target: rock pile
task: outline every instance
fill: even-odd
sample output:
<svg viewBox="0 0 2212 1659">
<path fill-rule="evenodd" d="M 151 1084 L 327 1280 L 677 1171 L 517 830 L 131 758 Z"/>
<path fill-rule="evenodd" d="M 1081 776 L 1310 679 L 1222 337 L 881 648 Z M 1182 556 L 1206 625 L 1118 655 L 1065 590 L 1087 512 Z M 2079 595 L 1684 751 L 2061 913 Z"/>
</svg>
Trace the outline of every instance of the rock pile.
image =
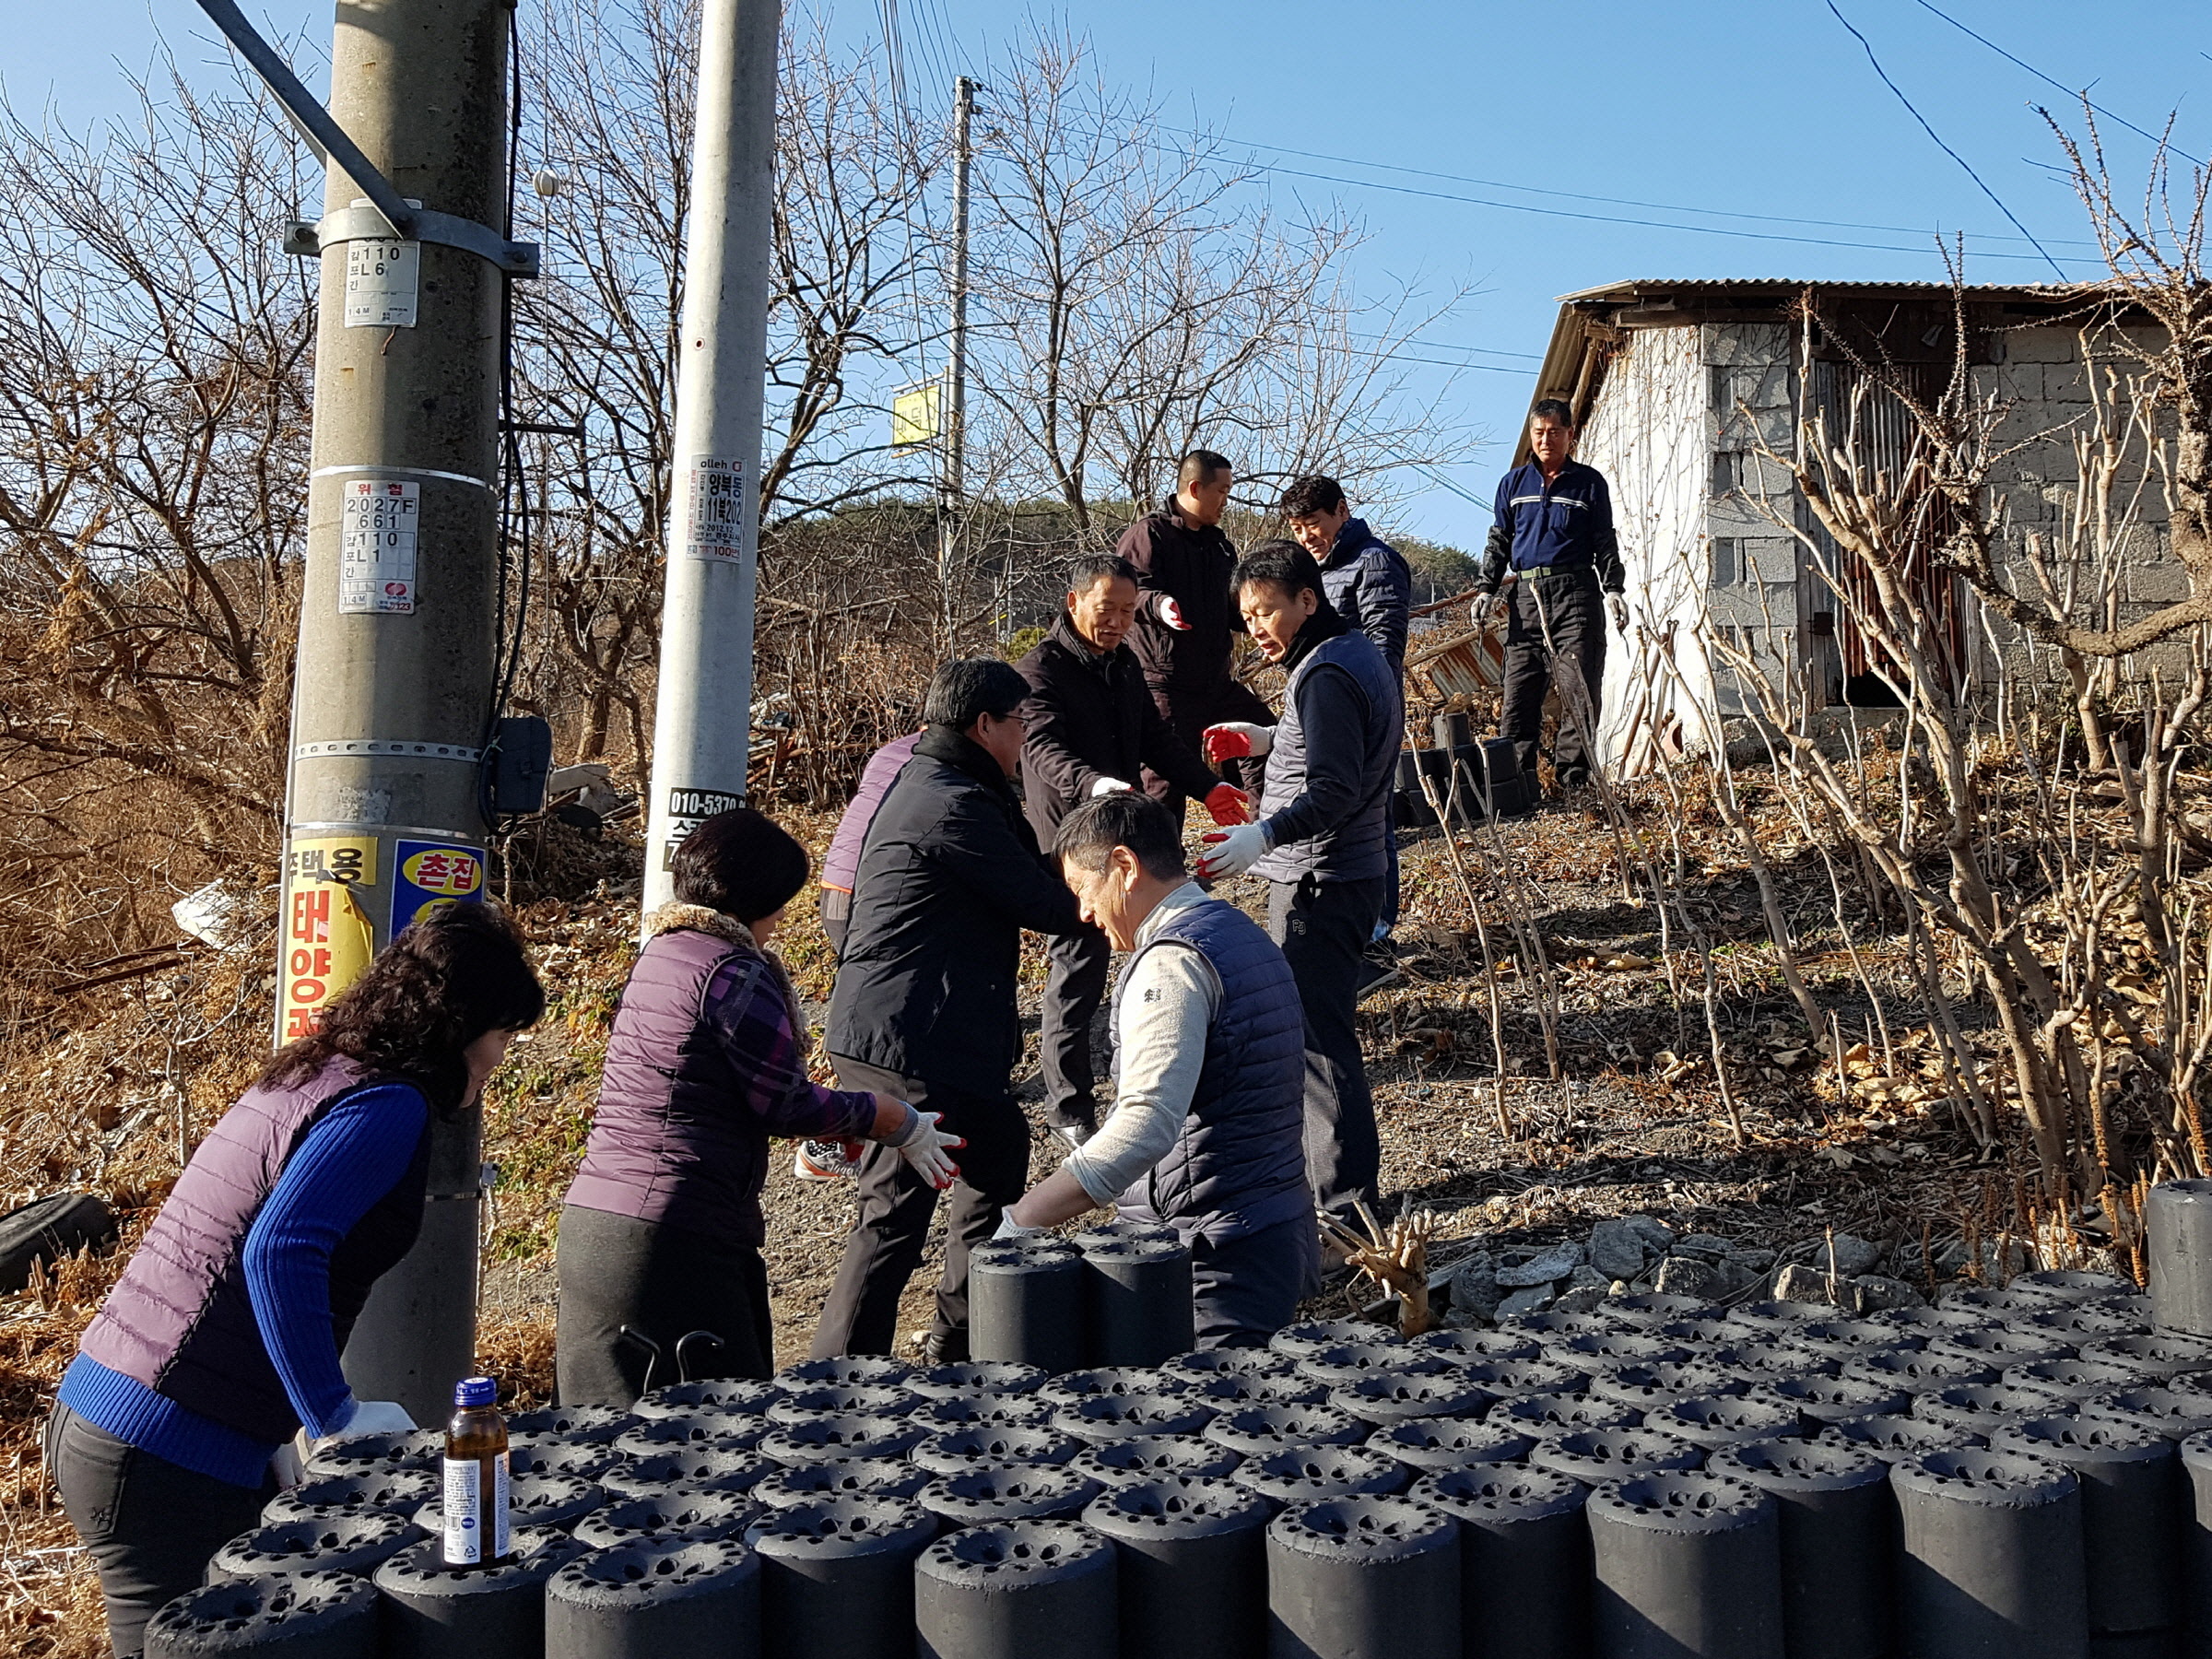
<svg viewBox="0 0 2212 1659">
<path fill-rule="evenodd" d="M 1806 1241 L 1781 1252 L 1702 1232 L 1681 1233 L 1651 1216 L 1630 1216 L 1597 1221 L 1586 1239 L 1520 1244 L 1497 1236 L 1477 1239 L 1474 1252 L 1439 1275 L 1431 1297 L 1442 1297 L 1446 1324 L 1462 1329 L 1541 1312 L 1586 1312 L 1610 1296 L 1656 1292 L 1713 1302 L 1768 1300 L 1830 1303 L 1853 1315 L 1925 1305 L 1925 1297 L 1902 1275 L 1921 1271 L 1917 1247 L 1895 1251 L 1847 1232 Z"/>
</svg>

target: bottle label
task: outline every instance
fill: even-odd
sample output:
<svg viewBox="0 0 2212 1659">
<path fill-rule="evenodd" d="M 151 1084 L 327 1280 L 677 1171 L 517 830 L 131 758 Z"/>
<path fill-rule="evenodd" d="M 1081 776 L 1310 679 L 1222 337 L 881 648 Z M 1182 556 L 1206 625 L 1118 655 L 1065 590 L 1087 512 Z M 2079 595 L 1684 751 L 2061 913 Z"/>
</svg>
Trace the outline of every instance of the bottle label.
<svg viewBox="0 0 2212 1659">
<path fill-rule="evenodd" d="M 491 1459 L 491 1499 L 488 1514 L 485 1501 L 485 1458 L 443 1459 L 442 1524 L 442 1557 L 447 1565 L 469 1565 L 501 1559 L 510 1553 L 510 1476 L 508 1455 L 502 1452 Z"/>
</svg>

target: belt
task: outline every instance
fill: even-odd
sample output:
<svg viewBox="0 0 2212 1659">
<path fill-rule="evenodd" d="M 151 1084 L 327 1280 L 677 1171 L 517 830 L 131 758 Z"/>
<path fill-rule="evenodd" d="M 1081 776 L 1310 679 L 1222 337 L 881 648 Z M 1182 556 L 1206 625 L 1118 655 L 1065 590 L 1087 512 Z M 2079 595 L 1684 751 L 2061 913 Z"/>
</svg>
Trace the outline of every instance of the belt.
<svg viewBox="0 0 2212 1659">
<path fill-rule="evenodd" d="M 1594 574 L 1594 567 L 1591 564 L 1577 564 L 1528 567 L 1516 569 L 1512 573 L 1519 578 L 1536 580 L 1552 580 Z"/>
</svg>

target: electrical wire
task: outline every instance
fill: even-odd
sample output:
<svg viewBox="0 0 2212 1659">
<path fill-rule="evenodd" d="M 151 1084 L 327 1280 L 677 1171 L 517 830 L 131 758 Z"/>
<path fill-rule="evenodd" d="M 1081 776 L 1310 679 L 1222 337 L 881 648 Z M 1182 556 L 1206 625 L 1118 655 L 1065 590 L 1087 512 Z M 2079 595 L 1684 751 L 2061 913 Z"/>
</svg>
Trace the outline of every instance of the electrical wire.
<svg viewBox="0 0 2212 1659">
<path fill-rule="evenodd" d="M 1961 155 L 1946 143 L 1884 69 L 1866 37 L 1846 18 L 1833 0 L 1824 0 L 1832 15 L 1859 42 L 1876 74 L 1902 104 L 1933 142 L 1952 159 L 2035 248 L 2062 283 L 2068 279 L 2062 268 Z"/>
<path fill-rule="evenodd" d="M 2202 159 L 2171 144 L 2169 140 L 2135 124 L 2117 113 L 2088 99 L 2086 88 L 2072 88 L 2025 61 L 1926 0 L 1916 0 L 1916 4 L 1969 37 L 2049 86 L 2081 99 L 2088 107 L 2130 132 L 2155 143 L 2164 145 L 2194 164 L 2203 165 Z"/>
<path fill-rule="evenodd" d="M 1818 229 L 1857 229 L 1890 234 L 1919 235 L 1923 228 L 1752 213 L 1680 204 L 1669 204 L 1521 184 L 1324 152 L 1317 152 L 1260 141 L 1164 126 L 1157 129 L 1273 153 L 1446 182 L 1608 206 L 1628 206 L 1657 212 L 1688 213 L 1770 224 L 1807 226 Z M 2017 241 L 2024 239 L 1976 233 L 1979 241 Z M 1254 160 L 1253 165 L 1275 171 L 1271 164 Z M 2091 242 L 2077 241 L 2072 245 L 2093 246 Z"/>
</svg>

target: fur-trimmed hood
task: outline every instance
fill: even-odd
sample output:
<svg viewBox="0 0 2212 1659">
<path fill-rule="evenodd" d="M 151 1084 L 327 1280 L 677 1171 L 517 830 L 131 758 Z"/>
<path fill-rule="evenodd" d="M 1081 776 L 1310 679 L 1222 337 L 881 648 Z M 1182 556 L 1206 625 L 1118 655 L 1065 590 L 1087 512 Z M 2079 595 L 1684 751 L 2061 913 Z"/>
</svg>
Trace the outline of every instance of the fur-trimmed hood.
<svg viewBox="0 0 2212 1659">
<path fill-rule="evenodd" d="M 757 951 L 761 949 L 748 926 L 734 917 L 706 906 L 672 900 L 653 910 L 644 918 L 643 928 L 646 938 L 682 929 L 695 930 Z"/>
</svg>

